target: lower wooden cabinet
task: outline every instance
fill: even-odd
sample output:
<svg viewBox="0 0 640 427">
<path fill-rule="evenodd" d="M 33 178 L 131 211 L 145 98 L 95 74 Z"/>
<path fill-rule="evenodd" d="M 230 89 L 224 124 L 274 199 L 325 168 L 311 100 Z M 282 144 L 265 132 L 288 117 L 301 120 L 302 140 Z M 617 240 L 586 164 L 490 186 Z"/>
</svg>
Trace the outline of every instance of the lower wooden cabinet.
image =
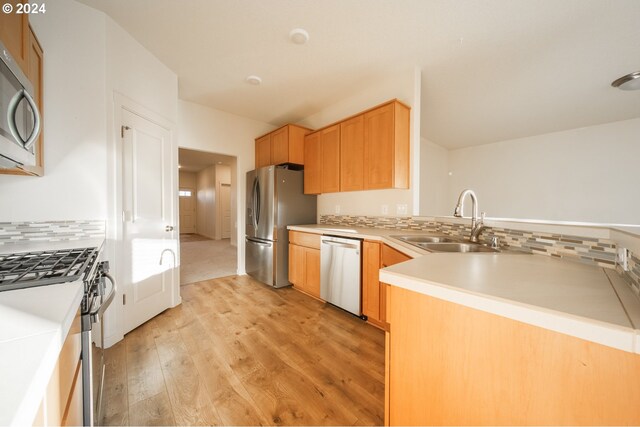
<svg viewBox="0 0 640 427">
<path fill-rule="evenodd" d="M 320 235 L 309 233 L 290 231 L 289 234 L 289 281 L 293 284 L 295 288 L 315 297 L 320 299 Z"/>
<path fill-rule="evenodd" d="M 83 421 L 82 382 L 82 363 L 80 358 L 81 348 L 81 336 L 80 315 L 78 311 L 62 348 L 57 362 L 33 425 L 41 426 L 82 425 Z"/>
<path fill-rule="evenodd" d="M 388 285 L 384 284 L 379 281 L 379 269 L 403 262 L 412 258 L 394 249 L 387 245 L 369 241 L 363 242 L 363 273 L 362 294 L 363 314 L 367 316 L 369 322 L 374 325 L 384 329 L 388 331 L 388 326 L 386 313 L 387 309 L 387 295 Z"/>
<path fill-rule="evenodd" d="M 640 355 L 623 351 L 400 288 L 390 286 L 389 321 L 392 329 L 386 335 L 385 425 L 640 425 Z"/>
</svg>

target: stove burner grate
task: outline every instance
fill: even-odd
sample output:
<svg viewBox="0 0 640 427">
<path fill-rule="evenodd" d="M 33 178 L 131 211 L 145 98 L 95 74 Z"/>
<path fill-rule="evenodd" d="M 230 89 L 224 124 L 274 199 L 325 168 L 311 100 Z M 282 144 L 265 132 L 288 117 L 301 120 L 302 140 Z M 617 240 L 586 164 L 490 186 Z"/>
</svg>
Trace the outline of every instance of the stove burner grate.
<svg viewBox="0 0 640 427">
<path fill-rule="evenodd" d="M 0 255 L 0 291 L 17 289 L 76 281 L 84 278 L 85 273 L 90 269 L 97 257 L 98 253 L 98 248 L 83 248 L 77 249 L 33 252 Z"/>
</svg>

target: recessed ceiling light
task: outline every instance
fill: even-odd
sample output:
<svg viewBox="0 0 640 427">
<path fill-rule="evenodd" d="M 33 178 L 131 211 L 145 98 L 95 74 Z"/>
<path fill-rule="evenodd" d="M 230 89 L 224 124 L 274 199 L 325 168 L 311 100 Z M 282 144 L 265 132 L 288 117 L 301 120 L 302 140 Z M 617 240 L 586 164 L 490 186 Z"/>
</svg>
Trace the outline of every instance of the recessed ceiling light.
<svg viewBox="0 0 640 427">
<path fill-rule="evenodd" d="M 245 81 L 248 83 L 252 85 L 260 85 L 262 81 L 262 79 L 258 76 L 254 75 L 250 75 L 246 77 Z"/>
<path fill-rule="evenodd" d="M 289 34 L 289 36 L 292 42 L 296 44 L 305 44 L 309 39 L 309 34 L 306 30 L 299 28 L 297 28 L 292 30 Z"/>
<path fill-rule="evenodd" d="M 617 79 L 611 83 L 611 86 L 618 88 L 622 90 L 640 90 L 640 70 L 635 72 L 631 73 Z"/>
<path fill-rule="evenodd" d="M 178 165 L 179 170 L 181 168 L 183 167 L 180 165 Z"/>
</svg>

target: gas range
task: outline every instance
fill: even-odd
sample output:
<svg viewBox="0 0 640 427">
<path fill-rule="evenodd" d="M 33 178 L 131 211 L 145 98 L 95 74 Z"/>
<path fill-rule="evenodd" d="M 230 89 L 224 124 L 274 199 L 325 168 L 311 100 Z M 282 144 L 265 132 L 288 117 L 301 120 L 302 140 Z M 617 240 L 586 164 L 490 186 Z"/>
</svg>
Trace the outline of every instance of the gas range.
<svg viewBox="0 0 640 427">
<path fill-rule="evenodd" d="M 97 324 L 102 330 L 103 324 L 102 319 L 105 311 L 113 300 L 117 291 L 115 281 L 109 273 L 109 266 L 107 261 L 98 262 L 101 250 L 100 247 L 24 252 L 8 254 L 0 254 L 0 292 L 50 285 L 82 281 L 85 290 L 80 309 L 81 317 L 81 349 L 83 396 L 83 425 L 92 427 L 95 421 L 100 419 L 101 400 L 104 377 L 104 330 L 100 334 L 100 347 L 93 344 L 92 331 Z M 107 286 L 106 278 L 110 284 L 110 290 Z M 94 378 L 94 364 L 96 375 Z"/>
<path fill-rule="evenodd" d="M 0 255 L 0 292 L 4 291 L 71 282 L 82 279 L 89 283 L 99 252 L 99 248 L 81 248 L 74 249 L 16 253 Z"/>
</svg>

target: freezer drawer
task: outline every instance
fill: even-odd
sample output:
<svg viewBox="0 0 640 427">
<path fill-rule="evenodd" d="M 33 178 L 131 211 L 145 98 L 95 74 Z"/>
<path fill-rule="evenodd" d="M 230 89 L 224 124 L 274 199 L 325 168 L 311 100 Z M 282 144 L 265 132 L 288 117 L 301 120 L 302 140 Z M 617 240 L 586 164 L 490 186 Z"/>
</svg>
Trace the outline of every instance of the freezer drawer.
<svg viewBox="0 0 640 427">
<path fill-rule="evenodd" d="M 257 280 L 270 286 L 274 286 L 274 255 L 276 246 L 276 242 L 271 241 L 267 241 L 246 237 L 245 240 L 245 269 L 247 274 Z"/>
<path fill-rule="evenodd" d="M 335 237 L 323 236 L 321 242 L 321 298 L 341 308 L 358 316 L 362 315 L 361 308 L 361 240 Z"/>
</svg>

